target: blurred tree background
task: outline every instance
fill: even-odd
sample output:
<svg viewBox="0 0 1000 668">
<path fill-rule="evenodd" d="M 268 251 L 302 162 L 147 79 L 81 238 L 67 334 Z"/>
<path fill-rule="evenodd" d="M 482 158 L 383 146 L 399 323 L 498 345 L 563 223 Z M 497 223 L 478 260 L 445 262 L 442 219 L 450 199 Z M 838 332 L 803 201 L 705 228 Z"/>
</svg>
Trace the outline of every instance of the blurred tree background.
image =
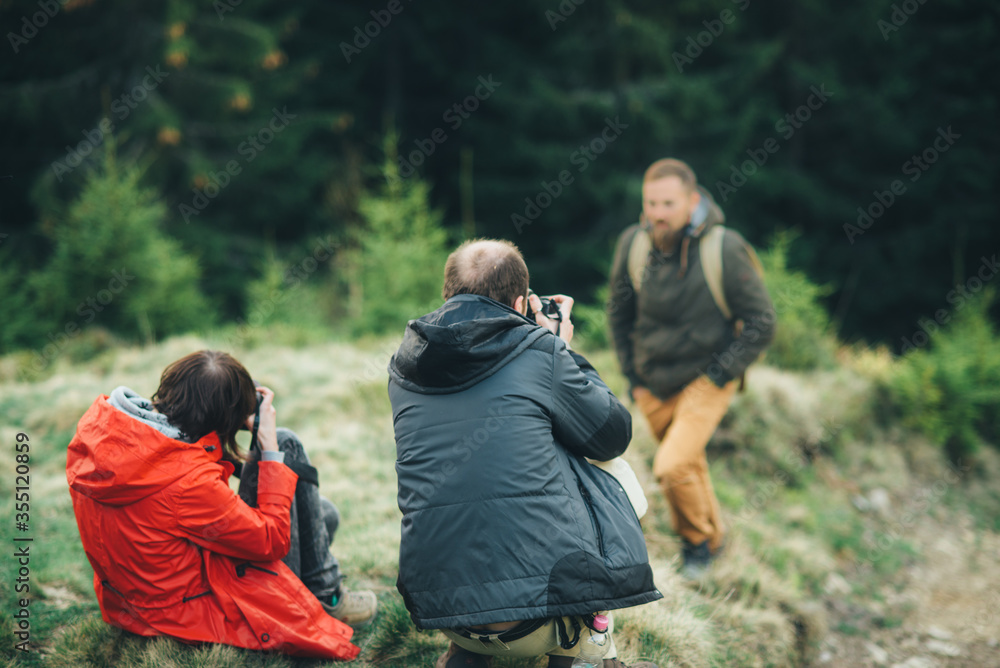
<svg viewBox="0 0 1000 668">
<path fill-rule="evenodd" d="M 566 292 L 596 304 L 617 234 L 638 217 L 641 173 L 654 159 L 673 155 L 687 160 L 725 209 L 729 223 L 761 248 L 790 230 L 780 264 L 825 287 L 815 294 L 840 339 L 887 343 L 898 351 L 924 318 L 951 307 L 950 290 L 969 283 L 1000 247 L 995 190 L 999 166 L 1000 7 L 987 0 L 801 2 L 524 0 L 463 5 L 435 0 L 362 3 L 162 0 L 5 0 L 0 3 L 0 119 L 0 184 L 0 278 L 3 351 L 52 343 L 66 323 L 86 325 L 86 299 L 101 300 L 114 270 L 124 266 L 137 277 L 94 323 L 124 336 L 155 338 L 190 325 L 177 305 L 189 302 L 202 326 L 245 321 L 263 290 L 283 287 L 275 256 L 296 267 L 321 239 L 335 241 L 334 258 L 306 276 L 330 323 L 352 319 L 348 332 L 363 332 L 392 325 L 385 301 L 399 294 L 401 310 L 421 301 L 406 290 L 421 281 L 405 262 L 434 263 L 449 246 L 473 235 L 509 238 L 523 248 L 539 292 Z M 381 311 L 364 315 L 365 301 Z"/>
</svg>

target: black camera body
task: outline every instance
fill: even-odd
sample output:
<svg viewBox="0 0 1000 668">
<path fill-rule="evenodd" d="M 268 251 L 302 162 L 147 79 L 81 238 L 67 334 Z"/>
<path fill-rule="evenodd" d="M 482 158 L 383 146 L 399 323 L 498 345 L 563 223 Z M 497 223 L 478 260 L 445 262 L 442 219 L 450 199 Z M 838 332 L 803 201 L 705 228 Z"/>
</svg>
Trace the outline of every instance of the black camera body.
<svg viewBox="0 0 1000 668">
<path fill-rule="evenodd" d="M 541 307 L 539 313 L 552 320 L 561 322 L 562 318 L 561 312 L 558 304 L 550 298 L 540 297 Z"/>
<path fill-rule="evenodd" d="M 259 423 L 260 415 L 260 410 L 264 397 L 263 393 L 256 391 L 256 404 L 253 415 L 254 415 L 254 422 L 255 426 L 252 430 L 244 425 L 239 427 L 240 430 L 248 431 L 252 431 L 255 438 L 256 434 L 256 427 Z M 253 381 L 255 386 L 259 384 Z"/>
</svg>

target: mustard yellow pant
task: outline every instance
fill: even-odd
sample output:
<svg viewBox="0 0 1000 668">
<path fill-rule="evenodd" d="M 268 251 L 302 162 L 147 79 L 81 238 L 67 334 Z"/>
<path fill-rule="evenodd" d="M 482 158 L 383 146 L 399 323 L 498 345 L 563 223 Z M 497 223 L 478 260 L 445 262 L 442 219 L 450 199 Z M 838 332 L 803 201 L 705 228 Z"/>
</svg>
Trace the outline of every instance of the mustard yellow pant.
<svg viewBox="0 0 1000 668">
<path fill-rule="evenodd" d="M 638 387 L 633 390 L 633 397 L 646 418 L 654 437 L 660 444 L 654 458 L 653 471 L 670 505 L 674 530 L 690 543 L 697 545 L 707 540 L 712 551 L 721 545 L 725 535 L 718 502 L 711 484 L 705 451 L 707 444 L 727 410 L 739 381 L 733 380 L 721 389 L 703 375 L 677 393 L 661 401 L 646 388 Z"/>
</svg>

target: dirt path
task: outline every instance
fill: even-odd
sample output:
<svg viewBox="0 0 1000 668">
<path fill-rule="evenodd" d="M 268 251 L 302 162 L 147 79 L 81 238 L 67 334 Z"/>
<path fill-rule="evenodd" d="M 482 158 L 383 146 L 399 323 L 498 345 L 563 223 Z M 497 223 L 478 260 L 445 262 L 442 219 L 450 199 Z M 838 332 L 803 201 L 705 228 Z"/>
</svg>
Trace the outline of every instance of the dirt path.
<svg viewBox="0 0 1000 668">
<path fill-rule="evenodd" d="M 916 548 L 918 555 L 887 579 L 871 572 L 860 575 L 871 587 L 872 596 L 857 596 L 847 591 L 859 582 L 859 574 L 847 572 L 832 576 L 827 583 L 826 605 L 830 616 L 830 630 L 814 666 L 884 666 L 892 668 L 1000 668 L 1000 534 L 976 528 L 970 514 L 938 510 L 919 516 L 899 537 Z"/>
</svg>

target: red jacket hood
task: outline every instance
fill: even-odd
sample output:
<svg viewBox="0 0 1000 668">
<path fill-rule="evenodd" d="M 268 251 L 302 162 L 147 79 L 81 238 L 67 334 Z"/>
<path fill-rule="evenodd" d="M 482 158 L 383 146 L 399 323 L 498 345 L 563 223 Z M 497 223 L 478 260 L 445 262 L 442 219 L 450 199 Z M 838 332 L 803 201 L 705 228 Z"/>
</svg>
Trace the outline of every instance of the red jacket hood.
<svg viewBox="0 0 1000 668">
<path fill-rule="evenodd" d="M 101 395 L 79 421 L 76 433 L 68 446 L 67 479 L 72 489 L 105 505 L 122 506 L 136 502 L 168 486 L 200 463 L 201 458 L 208 462 L 218 462 L 223 454 L 218 434 L 212 432 L 193 444 L 167 437 L 153 427 L 131 417 L 109 404 L 107 395 Z M 234 468 L 227 462 L 223 462 L 227 478 Z"/>
</svg>

